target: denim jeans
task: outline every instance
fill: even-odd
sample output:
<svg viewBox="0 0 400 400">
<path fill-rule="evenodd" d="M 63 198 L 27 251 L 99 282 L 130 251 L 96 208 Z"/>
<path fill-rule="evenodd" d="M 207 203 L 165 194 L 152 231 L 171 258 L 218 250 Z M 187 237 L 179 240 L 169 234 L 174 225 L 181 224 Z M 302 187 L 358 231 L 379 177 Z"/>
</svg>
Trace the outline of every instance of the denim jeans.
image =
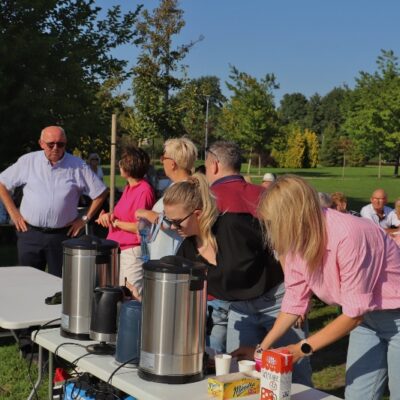
<svg viewBox="0 0 400 400">
<path fill-rule="evenodd" d="M 209 312 L 211 311 L 212 322 L 213 326 L 211 331 L 211 335 L 206 337 L 206 345 L 213 349 L 217 353 L 226 353 L 226 341 L 227 333 L 228 315 L 231 302 L 222 300 L 215 299 L 207 302 Z"/>
<path fill-rule="evenodd" d="M 228 320 L 227 341 L 227 352 L 231 352 L 240 346 L 254 346 L 261 342 L 266 334 L 272 327 L 280 310 L 284 292 L 284 285 L 282 283 L 256 299 L 245 301 L 236 301 L 231 303 Z M 303 384 L 308 386 L 312 386 L 312 382 L 311 378 L 312 372 L 309 357 L 305 357 L 295 364 L 293 371 L 293 382 Z M 281 347 L 290 344 L 296 343 L 308 336 L 308 325 L 306 320 L 303 329 L 292 328 L 278 341 L 274 345 L 274 347 Z"/>
<path fill-rule="evenodd" d="M 400 400 L 400 309 L 394 310 L 386 310 L 370 312 L 364 315 L 363 322 L 351 332 L 347 357 L 345 400 L 373 400 L 382 398 L 383 393 L 388 379 L 389 380 L 390 400 Z"/>
</svg>

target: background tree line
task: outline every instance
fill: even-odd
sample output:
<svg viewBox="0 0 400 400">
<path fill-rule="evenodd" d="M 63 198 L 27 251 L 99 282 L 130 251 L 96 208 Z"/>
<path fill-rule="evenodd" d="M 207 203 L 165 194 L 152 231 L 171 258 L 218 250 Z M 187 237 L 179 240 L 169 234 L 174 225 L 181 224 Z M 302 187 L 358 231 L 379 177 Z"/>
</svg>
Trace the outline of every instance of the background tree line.
<svg viewBox="0 0 400 400">
<path fill-rule="evenodd" d="M 359 72 L 353 90 L 346 86 L 336 87 L 324 96 L 316 94 L 308 98 L 300 93 L 285 94 L 277 105 L 273 93 L 280 87 L 275 73 L 266 73 L 264 77 L 257 78 L 232 66 L 226 88 L 230 95 L 224 97 L 219 77 L 207 75 L 191 80 L 184 59 L 193 47 L 203 40 L 202 36 L 186 44 L 178 44 L 180 31 L 185 25 L 184 16 L 177 0 L 161 0 L 155 10 L 148 10 L 140 4 L 124 14 L 118 5 L 105 11 L 96 6 L 96 0 L 3 0 L 0 10 L 0 163 L 5 166 L 30 149 L 35 149 L 40 130 L 48 124 L 62 124 L 66 129 L 71 149 L 79 149 L 83 156 L 94 149 L 108 159 L 110 115 L 115 112 L 118 116 L 119 135 L 126 140 L 153 147 L 169 137 L 187 135 L 195 141 L 200 149 L 204 148 L 206 130 L 209 142 L 219 138 L 235 140 L 245 149 L 249 157 L 257 157 L 260 163 L 285 167 L 307 167 L 343 165 L 363 165 L 379 156 L 394 163 L 397 176 L 400 153 L 400 73 L 397 58 L 391 50 L 383 50 L 377 59 L 377 70 L 373 73 Z M 112 50 L 123 44 L 139 47 L 139 55 L 133 68 L 128 68 L 128 62 L 113 57 Z"/>
</svg>

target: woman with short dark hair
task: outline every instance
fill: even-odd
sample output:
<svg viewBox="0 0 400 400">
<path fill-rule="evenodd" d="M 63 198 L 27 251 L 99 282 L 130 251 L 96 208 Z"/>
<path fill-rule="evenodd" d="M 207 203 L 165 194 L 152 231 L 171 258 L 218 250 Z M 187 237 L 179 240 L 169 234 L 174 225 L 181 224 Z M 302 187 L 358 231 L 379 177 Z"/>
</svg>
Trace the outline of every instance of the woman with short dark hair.
<svg viewBox="0 0 400 400">
<path fill-rule="evenodd" d="M 107 238 L 115 241 L 119 243 L 121 248 L 120 261 L 120 277 L 119 281 L 122 286 L 125 282 L 125 278 L 131 284 L 141 293 L 143 272 L 140 245 L 140 237 L 138 231 L 138 222 L 135 216 L 136 209 L 145 209 L 149 210 L 153 207 L 155 200 L 154 192 L 151 186 L 144 178 L 150 163 L 150 159 L 148 155 L 144 150 L 132 146 L 128 146 L 123 150 L 119 164 L 120 172 L 121 176 L 127 180 L 127 184 L 120 199 L 116 205 L 112 213 L 101 212 L 97 221 L 101 226 L 109 228 L 109 233 Z"/>
</svg>

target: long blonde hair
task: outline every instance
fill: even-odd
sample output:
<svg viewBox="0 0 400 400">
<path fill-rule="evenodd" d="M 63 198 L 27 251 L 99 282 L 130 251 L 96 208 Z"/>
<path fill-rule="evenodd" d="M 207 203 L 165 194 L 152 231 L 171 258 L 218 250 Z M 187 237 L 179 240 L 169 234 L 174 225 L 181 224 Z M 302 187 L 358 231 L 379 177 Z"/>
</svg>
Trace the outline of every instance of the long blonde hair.
<svg viewBox="0 0 400 400">
<path fill-rule="evenodd" d="M 271 246 L 279 255 L 284 257 L 289 254 L 299 254 L 307 263 L 308 267 L 312 272 L 322 265 L 327 242 L 325 220 L 317 192 L 302 178 L 292 175 L 285 175 L 278 178 L 263 194 L 258 207 L 258 214 L 263 223 L 266 233 L 266 238 Z"/>
<path fill-rule="evenodd" d="M 163 199 L 164 205 L 173 206 L 179 204 L 183 205 L 188 212 L 195 210 L 202 210 L 199 219 L 199 223 L 200 237 L 205 246 L 206 245 L 210 244 L 214 251 L 217 252 L 217 243 L 215 237 L 212 232 L 212 228 L 219 214 L 214 196 L 211 194 L 208 183 L 204 175 L 200 173 L 195 173 L 185 181 L 178 182 L 168 188 L 165 193 Z"/>
</svg>

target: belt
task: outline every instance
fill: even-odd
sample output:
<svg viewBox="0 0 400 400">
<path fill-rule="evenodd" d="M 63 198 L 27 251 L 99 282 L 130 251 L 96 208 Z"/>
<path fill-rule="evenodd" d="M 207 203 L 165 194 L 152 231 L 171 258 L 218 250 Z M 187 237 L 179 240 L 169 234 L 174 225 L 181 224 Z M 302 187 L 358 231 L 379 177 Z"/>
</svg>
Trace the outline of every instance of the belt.
<svg viewBox="0 0 400 400">
<path fill-rule="evenodd" d="M 30 230 L 38 231 L 44 233 L 55 233 L 53 234 L 60 233 L 67 233 L 70 227 L 69 226 L 60 228 L 39 227 L 34 226 L 27 224 Z"/>
</svg>

